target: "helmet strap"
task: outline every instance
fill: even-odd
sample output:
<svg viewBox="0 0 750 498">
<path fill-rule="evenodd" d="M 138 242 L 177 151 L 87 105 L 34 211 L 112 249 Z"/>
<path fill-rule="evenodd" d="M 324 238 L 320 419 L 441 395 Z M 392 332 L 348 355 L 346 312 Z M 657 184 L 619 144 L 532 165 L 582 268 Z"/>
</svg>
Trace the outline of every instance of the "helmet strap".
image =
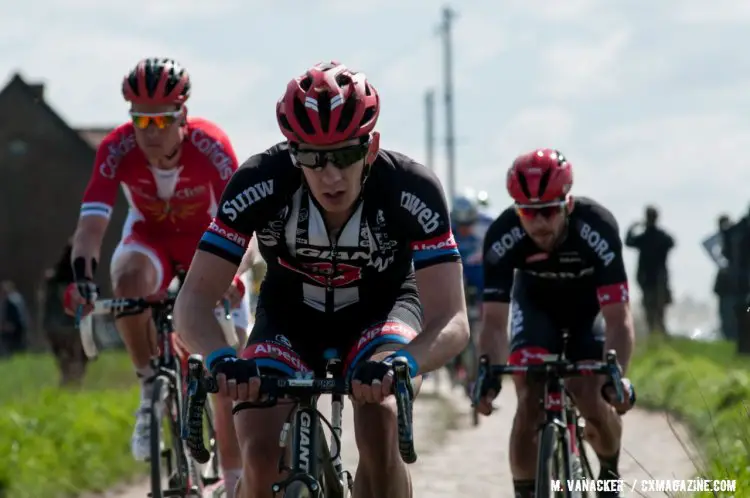
<svg viewBox="0 0 750 498">
<path fill-rule="evenodd" d="M 380 132 L 371 132 L 370 147 L 368 153 L 365 158 L 365 162 L 362 174 L 361 185 L 363 186 L 370 174 L 372 165 L 377 158 L 379 150 L 380 142 Z"/>
</svg>

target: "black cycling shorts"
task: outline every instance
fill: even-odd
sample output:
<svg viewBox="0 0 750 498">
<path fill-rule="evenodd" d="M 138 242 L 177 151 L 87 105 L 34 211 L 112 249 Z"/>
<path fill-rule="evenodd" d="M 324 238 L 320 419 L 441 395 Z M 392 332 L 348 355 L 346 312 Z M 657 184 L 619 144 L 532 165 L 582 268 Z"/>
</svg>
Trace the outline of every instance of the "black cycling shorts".
<svg viewBox="0 0 750 498">
<path fill-rule="evenodd" d="M 364 312 L 364 305 L 340 313 L 326 314 L 304 306 L 297 306 L 284 312 L 277 308 L 264 307 L 260 304 L 256 311 L 255 322 L 242 357 L 248 359 L 254 359 L 262 372 L 292 375 L 296 372 L 313 371 L 317 377 L 324 375 L 328 357 L 334 355 L 342 360 L 345 374 L 349 376 L 359 361 L 369 358 L 379 347 L 391 344 L 401 346 L 409 343 L 422 329 L 422 310 L 417 295 L 400 296 L 391 306 L 382 306 L 376 311 Z"/>
<path fill-rule="evenodd" d="M 509 363 L 519 365 L 540 362 L 539 356 L 552 353 L 559 354 L 563 348 L 563 330 L 568 332 L 567 346 L 564 352 L 566 357 L 572 361 L 593 360 L 602 360 L 603 356 L 605 331 L 603 318 L 600 313 L 595 314 L 587 313 L 579 315 L 576 309 L 562 310 L 555 310 L 532 299 L 523 278 L 515 278 L 510 306 L 510 352 Z"/>
</svg>

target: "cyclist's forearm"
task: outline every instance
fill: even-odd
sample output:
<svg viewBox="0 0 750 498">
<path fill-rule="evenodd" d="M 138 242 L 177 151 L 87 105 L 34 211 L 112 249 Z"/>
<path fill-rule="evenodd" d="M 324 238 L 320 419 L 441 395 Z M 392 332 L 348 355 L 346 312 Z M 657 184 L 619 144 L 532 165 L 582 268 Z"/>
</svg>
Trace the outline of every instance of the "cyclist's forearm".
<svg viewBox="0 0 750 498">
<path fill-rule="evenodd" d="M 93 276 L 93 269 L 89 266 L 92 259 L 99 260 L 100 256 L 100 251 L 108 223 L 106 218 L 95 216 L 88 216 L 80 219 L 72 241 L 71 258 L 71 262 L 82 256 L 87 262 L 87 273 L 91 272 L 90 276 Z"/>
<path fill-rule="evenodd" d="M 610 325 L 606 324 L 605 351 L 612 349 L 616 351 L 618 360 L 623 370 L 623 374 L 626 374 L 630 361 L 634 347 L 635 337 L 632 318 L 628 318 L 625 322 Z"/>
<path fill-rule="evenodd" d="M 423 374 L 440 368 L 445 365 L 465 348 L 469 338 L 469 325 L 465 311 L 451 315 L 438 317 L 431 323 L 426 323 L 424 330 L 404 349 L 412 355 L 419 365 L 419 372 Z"/>
<path fill-rule="evenodd" d="M 214 312 L 215 304 L 199 296 L 181 292 L 175 305 L 175 325 L 179 335 L 183 339 L 190 350 L 205 357 L 212 352 L 222 348 L 229 347 L 221 327 L 216 319 Z"/>
<path fill-rule="evenodd" d="M 507 322 L 505 323 L 483 323 L 478 340 L 478 351 L 479 355 L 487 355 L 492 364 L 502 364 L 506 363 L 509 353 L 509 342 L 507 332 Z"/>
<path fill-rule="evenodd" d="M 237 276 L 241 276 L 253 267 L 256 251 L 253 245 L 251 244 L 246 251 L 237 269 L 236 274 Z"/>
</svg>

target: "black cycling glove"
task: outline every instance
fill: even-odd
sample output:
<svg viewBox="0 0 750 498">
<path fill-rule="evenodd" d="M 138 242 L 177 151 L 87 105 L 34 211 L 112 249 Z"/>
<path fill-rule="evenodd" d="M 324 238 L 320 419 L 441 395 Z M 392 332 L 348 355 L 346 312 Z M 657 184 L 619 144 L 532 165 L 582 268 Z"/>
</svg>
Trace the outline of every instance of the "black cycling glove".
<svg viewBox="0 0 750 498">
<path fill-rule="evenodd" d="M 382 381 L 385 376 L 393 372 L 393 368 L 390 362 L 390 358 L 386 360 L 380 361 L 367 360 L 358 365 L 352 376 L 352 380 L 357 380 L 366 385 L 370 385 L 375 381 Z"/>
<path fill-rule="evenodd" d="M 78 293 L 87 303 L 91 303 L 97 299 L 99 294 L 98 286 L 95 284 L 92 278 L 86 275 L 86 261 L 83 257 L 79 257 L 74 260 L 72 264 L 75 284 Z M 96 271 L 97 263 L 96 259 L 92 259 L 91 262 L 92 274 Z"/>
<path fill-rule="evenodd" d="M 480 364 L 477 375 L 477 382 L 474 387 L 474 398 L 479 399 L 487 397 L 492 390 L 495 394 L 495 396 L 499 395 L 501 388 L 501 378 L 498 376 L 490 376 L 483 366 Z M 489 361 L 486 362 L 489 366 Z M 486 356 L 482 357 L 486 359 Z"/>
<path fill-rule="evenodd" d="M 500 393 L 501 389 L 501 379 L 497 376 L 490 376 L 484 375 L 482 381 L 479 386 L 479 394 L 481 398 L 483 398 L 489 395 L 490 391 L 494 391 L 496 397 Z"/>
<path fill-rule="evenodd" d="M 234 380 L 238 383 L 247 383 L 251 378 L 260 376 L 259 370 L 255 361 L 238 358 L 235 356 L 227 355 L 219 357 L 212 361 L 209 367 L 211 373 L 214 378 L 220 374 L 225 374 L 227 381 Z"/>
<path fill-rule="evenodd" d="M 629 385 L 629 392 L 625 393 L 628 398 L 628 402 L 631 408 L 635 405 L 636 401 L 636 391 L 634 386 L 631 381 Z M 609 395 L 608 397 L 607 391 L 610 389 L 615 392 L 615 386 L 613 382 L 609 380 L 602 386 L 601 391 L 601 395 L 605 400 L 609 400 Z"/>
</svg>

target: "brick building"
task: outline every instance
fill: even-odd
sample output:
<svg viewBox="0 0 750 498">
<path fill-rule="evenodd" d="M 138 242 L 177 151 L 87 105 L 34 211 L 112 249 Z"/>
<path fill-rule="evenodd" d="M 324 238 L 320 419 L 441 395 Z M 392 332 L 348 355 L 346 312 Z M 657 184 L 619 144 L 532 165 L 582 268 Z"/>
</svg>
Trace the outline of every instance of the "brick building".
<svg viewBox="0 0 750 498">
<path fill-rule="evenodd" d="M 9 279 L 15 282 L 30 308 L 32 319 L 36 318 L 37 300 L 35 296 L 45 270 L 56 262 L 67 239 L 75 229 L 81 197 L 93 165 L 97 146 L 111 128 L 75 129 L 65 122 L 44 100 L 44 84 L 26 82 L 17 73 L 0 92 L 0 280 Z M 109 258 L 119 238 L 119 234 L 126 212 L 124 198 L 120 197 L 102 249 L 103 256 L 98 273 L 99 284 L 108 289 Z M 38 330 L 31 337 L 33 344 L 39 336 Z"/>
</svg>

